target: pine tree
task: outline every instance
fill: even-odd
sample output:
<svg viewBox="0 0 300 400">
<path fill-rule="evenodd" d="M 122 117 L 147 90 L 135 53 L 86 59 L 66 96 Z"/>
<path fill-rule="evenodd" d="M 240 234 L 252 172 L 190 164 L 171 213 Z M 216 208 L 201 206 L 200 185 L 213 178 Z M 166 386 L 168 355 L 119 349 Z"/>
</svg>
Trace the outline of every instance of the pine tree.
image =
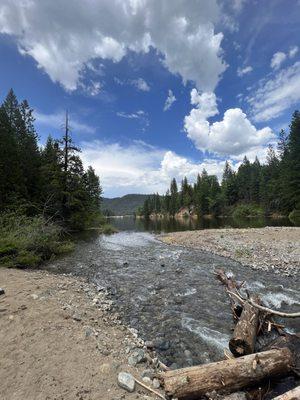
<svg viewBox="0 0 300 400">
<path fill-rule="evenodd" d="M 300 210 L 300 112 L 296 110 L 293 114 L 292 119 L 290 126 L 290 131 L 286 146 L 287 150 L 283 160 L 284 162 L 284 167 L 286 182 L 284 186 L 283 201 L 284 199 L 284 207 L 286 211 L 290 212 L 295 209 Z"/>
<path fill-rule="evenodd" d="M 177 183 L 175 178 L 173 178 L 171 182 L 170 189 L 170 213 L 173 217 L 175 215 L 179 208 L 179 199 Z"/>
</svg>

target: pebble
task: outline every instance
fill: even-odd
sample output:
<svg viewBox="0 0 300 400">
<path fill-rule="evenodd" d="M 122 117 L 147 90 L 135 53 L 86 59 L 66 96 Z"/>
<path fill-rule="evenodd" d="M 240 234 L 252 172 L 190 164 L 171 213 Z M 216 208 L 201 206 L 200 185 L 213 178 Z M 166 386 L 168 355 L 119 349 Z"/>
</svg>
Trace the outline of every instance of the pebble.
<svg viewBox="0 0 300 400">
<path fill-rule="evenodd" d="M 160 387 L 160 381 L 156 378 L 154 378 L 152 382 L 152 385 L 154 389 L 159 389 Z"/>
<path fill-rule="evenodd" d="M 118 385 L 129 392 L 134 392 L 135 388 L 135 381 L 133 377 L 130 373 L 122 372 L 121 371 L 118 375 Z"/>
<path fill-rule="evenodd" d="M 5 290 L 2 288 L 0 288 L 0 295 L 4 295 L 5 294 Z"/>
<path fill-rule="evenodd" d="M 38 299 L 38 295 L 36 294 L 31 294 L 31 296 L 33 300 L 37 300 Z"/>
</svg>

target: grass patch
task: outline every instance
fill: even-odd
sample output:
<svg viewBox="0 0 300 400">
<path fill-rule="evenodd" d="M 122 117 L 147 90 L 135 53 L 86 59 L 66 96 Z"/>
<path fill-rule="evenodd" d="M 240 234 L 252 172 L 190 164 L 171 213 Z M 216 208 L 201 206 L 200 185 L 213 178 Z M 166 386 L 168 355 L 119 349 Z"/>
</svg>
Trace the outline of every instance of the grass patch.
<svg viewBox="0 0 300 400">
<path fill-rule="evenodd" d="M 11 212 L 0 215 L 0 266 L 15 267 L 25 268 L 38 266 L 42 261 L 50 259 L 52 256 L 65 253 L 73 249 L 73 245 L 68 242 L 62 242 L 62 230 L 56 223 L 48 222 L 41 216 L 33 217 L 29 217 Z"/>
</svg>

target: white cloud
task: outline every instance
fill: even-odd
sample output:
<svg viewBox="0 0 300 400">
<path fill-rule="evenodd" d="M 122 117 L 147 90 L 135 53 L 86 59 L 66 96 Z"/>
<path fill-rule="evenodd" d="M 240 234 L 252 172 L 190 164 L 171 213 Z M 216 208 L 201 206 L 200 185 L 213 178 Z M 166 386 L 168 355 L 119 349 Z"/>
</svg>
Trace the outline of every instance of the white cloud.
<svg viewBox="0 0 300 400">
<path fill-rule="evenodd" d="M 253 95 L 248 97 L 247 100 L 251 107 L 251 113 L 253 116 L 255 121 L 268 121 L 281 115 L 284 111 L 297 104 L 300 100 L 300 93 L 299 89 L 300 85 L 300 62 L 296 62 L 291 66 L 281 70 L 273 77 L 260 81 L 256 90 Z"/>
<path fill-rule="evenodd" d="M 235 156 L 239 158 L 253 149 L 259 147 L 264 146 L 272 140 L 274 136 L 270 128 L 268 127 L 258 130 L 251 123 L 247 117 L 240 108 L 228 109 L 224 114 L 223 120 L 210 124 L 208 118 L 214 116 L 218 113 L 216 98 L 215 94 L 211 92 L 199 94 L 195 88 L 191 92 L 191 103 L 196 106 L 184 120 L 184 128 L 188 136 L 199 150 L 214 153 L 225 156 Z"/>
<path fill-rule="evenodd" d="M 272 57 L 270 65 L 272 69 L 273 68 L 275 70 L 279 69 L 281 65 L 286 59 L 287 57 L 285 53 L 283 52 L 276 52 Z"/>
<path fill-rule="evenodd" d="M 141 130 L 144 131 L 149 126 L 149 122 L 148 113 L 142 110 L 138 110 L 138 111 L 131 113 L 126 113 L 121 111 L 116 113 L 117 116 L 122 118 L 129 119 L 134 119 L 139 121 L 141 125 Z"/>
<path fill-rule="evenodd" d="M 107 143 L 98 140 L 91 142 L 81 143 L 82 153 L 81 155 L 85 166 L 92 165 L 100 177 L 104 190 L 104 196 L 112 196 L 123 195 L 129 193 L 149 193 L 158 192 L 162 194 L 166 191 L 169 186 L 171 179 L 174 177 L 180 182 L 185 175 L 193 182 L 196 178 L 197 174 L 202 172 L 203 168 L 207 170 L 209 174 L 216 174 L 220 179 L 224 166 L 225 161 L 209 159 L 197 164 L 171 151 L 157 148 L 141 141 L 137 141 L 125 146 L 118 143 Z"/>
<path fill-rule="evenodd" d="M 150 87 L 147 82 L 143 79 L 141 78 L 137 78 L 139 79 L 133 80 L 131 81 L 132 85 L 136 87 L 138 90 L 143 91 L 150 91 Z"/>
<path fill-rule="evenodd" d="M 289 53 L 289 57 L 292 58 L 297 54 L 299 49 L 298 46 L 294 46 L 290 48 Z"/>
<path fill-rule="evenodd" d="M 298 52 L 299 49 L 298 46 L 292 46 L 289 51 L 288 53 L 280 52 L 276 52 L 273 56 L 271 60 L 271 66 L 274 70 L 278 70 L 282 64 L 288 57 L 291 58 L 295 57 L 295 56 Z"/>
<path fill-rule="evenodd" d="M 65 120 L 65 112 L 59 112 L 52 114 L 46 114 L 35 111 L 34 115 L 36 119 L 36 123 L 37 125 L 55 129 L 59 130 L 64 126 Z M 91 134 L 95 134 L 95 128 L 86 124 L 79 122 L 71 113 L 70 118 L 70 128 L 78 134 L 82 133 Z"/>
<path fill-rule="evenodd" d="M 252 66 L 248 66 L 243 68 L 238 68 L 237 71 L 237 75 L 240 77 L 253 71 L 253 70 Z"/>
<path fill-rule="evenodd" d="M 168 96 L 165 102 L 163 110 L 166 111 L 170 109 L 173 104 L 176 100 L 176 98 L 171 89 L 169 89 L 168 94 Z"/>
<path fill-rule="evenodd" d="M 80 0 L 59 1 L 47 0 L 2 0 L 0 7 L 0 33 L 11 35 L 16 39 L 20 53 L 34 57 L 39 68 L 45 70 L 52 80 L 60 83 L 68 90 L 76 89 L 80 78 L 80 74 L 91 61 L 101 58 L 119 62 L 130 50 L 136 52 L 148 52 L 151 46 L 157 50 L 163 63 L 171 73 L 180 75 L 185 83 L 189 80 L 194 81 L 200 90 L 214 90 L 222 74 L 226 69 L 221 46 L 223 34 L 215 31 L 215 26 L 221 19 L 223 14 L 217 1 L 195 0 L 187 5 L 183 0 L 172 0 L 172 2 L 163 2 L 148 0 L 106 0 L 90 2 L 88 6 Z"/>
<path fill-rule="evenodd" d="M 100 92 L 102 88 L 102 86 L 100 82 L 91 80 L 90 83 L 86 84 L 85 84 L 82 82 L 80 82 L 79 86 L 81 87 L 86 94 L 93 97 L 98 95 Z"/>
</svg>

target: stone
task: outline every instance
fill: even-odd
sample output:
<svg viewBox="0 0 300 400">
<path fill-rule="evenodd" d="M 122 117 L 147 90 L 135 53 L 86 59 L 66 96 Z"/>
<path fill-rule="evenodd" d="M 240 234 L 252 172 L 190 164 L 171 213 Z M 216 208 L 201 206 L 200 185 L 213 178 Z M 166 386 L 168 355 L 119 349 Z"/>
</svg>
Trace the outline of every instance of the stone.
<svg viewBox="0 0 300 400">
<path fill-rule="evenodd" d="M 0 288 L 0 295 L 4 295 L 5 294 L 5 290 L 2 288 Z"/>
<path fill-rule="evenodd" d="M 141 348 L 136 348 L 129 357 L 128 360 L 128 364 L 132 366 L 136 366 L 137 364 L 142 362 L 146 360 L 145 354 L 144 350 L 140 349 Z"/>
<path fill-rule="evenodd" d="M 154 372 L 154 371 L 150 369 L 146 369 L 142 372 L 141 376 L 142 378 L 147 377 L 151 379 L 153 378 Z"/>
<path fill-rule="evenodd" d="M 142 378 L 142 379 L 145 384 L 151 384 L 151 379 L 149 377 L 145 376 Z"/>
<path fill-rule="evenodd" d="M 135 381 L 133 377 L 130 373 L 122 372 L 121 371 L 118 375 L 118 385 L 129 392 L 134 392 L 135 388 Z"/>
<path fill-rule="evenodd" d="M 38 295 L 36 294 L 32 294 L 31 296 L 33 300 L 37 300 L 38 299 Z"/>
<path fill-rule="evenodd" d="M 72 320 L 78 321 L 78 322 L 82 320 L 82 319 L 79 313 L 74 313 L 72 317 L 74 319 Z"/>
<path fill-rule="evenodd" d="M 154 378 L 152 382 L 152 385 L 154 389 L 159 389 L 160 387 L 160 381 L 156 378 Z"/>
</svg>

